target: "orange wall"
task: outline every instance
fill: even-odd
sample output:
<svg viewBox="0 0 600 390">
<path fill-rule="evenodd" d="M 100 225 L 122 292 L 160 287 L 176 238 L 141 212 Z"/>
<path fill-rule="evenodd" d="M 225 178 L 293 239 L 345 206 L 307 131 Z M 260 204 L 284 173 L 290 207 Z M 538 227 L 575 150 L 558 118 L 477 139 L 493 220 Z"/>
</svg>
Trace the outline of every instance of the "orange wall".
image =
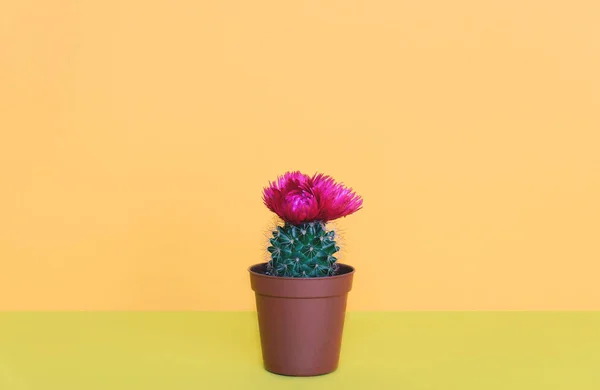
<svg viewBox="0 0 600 390">
<path fill-rule="evenodd" d="M 600 309 L 600 7 L 596 1 L 354 1 L 26 1 L 0 2 L 0 309 L 178 309 L 221 310 L 254 309 L 246 267 L 264 259 L 265 235 L 272 217 L 260 200 L 261 187 L 284 170 L 324 171 L 364 195 L 365 209 L 339 223 L 345 232 L 344 261 L 358 267 L 349 309 Z"/>
</svg>

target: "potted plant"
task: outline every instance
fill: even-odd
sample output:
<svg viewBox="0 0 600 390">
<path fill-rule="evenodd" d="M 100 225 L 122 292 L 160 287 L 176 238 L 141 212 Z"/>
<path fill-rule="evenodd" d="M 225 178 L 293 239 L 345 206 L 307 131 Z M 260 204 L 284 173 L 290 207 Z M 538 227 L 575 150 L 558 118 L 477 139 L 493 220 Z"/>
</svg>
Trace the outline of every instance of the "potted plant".
<svg viewBox="0 0 600 390">
<path fill-rule="evenodd" d="M 269 261 L 253 265 L 249 269 L 251 286 L 255 293 L 262 353 L 265 369 L 274 373 L 293 376 L 311 376 L 329 373 L 337 369 L 339 359 L 348 292 L 351 290 L 354 268 L 337 262 L 336 253 L 340 250 L 334 229 L 330 229 L 329 222 L 351 214 L 362 208 L 362 198 L 351 189 L 323 174 L 307 175 L 295 171 L 285 173 L 263 190 L 263 203 L 280 218 L 280 223 L 272 232 L 268 247 Z"/>
</svg>

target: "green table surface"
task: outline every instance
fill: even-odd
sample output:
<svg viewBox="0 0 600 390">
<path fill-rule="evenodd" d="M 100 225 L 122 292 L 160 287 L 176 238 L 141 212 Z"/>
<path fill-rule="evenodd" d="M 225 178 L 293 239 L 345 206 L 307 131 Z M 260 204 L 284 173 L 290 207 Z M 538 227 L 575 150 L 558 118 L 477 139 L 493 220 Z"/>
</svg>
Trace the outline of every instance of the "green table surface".
<svg viewBox="0 0 600 390">
<path fill-rule="evenodd" d="M 266 372 L 262 367 L 256 313 L 250 312 L 0 312 L 0 390 L 43 389 L 77 390 L 114 389 L 371 389 L 477 389 L 482 390 L 505 389 L 566 389 L 571 390 L 600 389 L 600 312 L 351 312 L 347 314 L 340 366 L 336 372 L 321 377 L 299 378 L 280 376 Z"/>
</svg>

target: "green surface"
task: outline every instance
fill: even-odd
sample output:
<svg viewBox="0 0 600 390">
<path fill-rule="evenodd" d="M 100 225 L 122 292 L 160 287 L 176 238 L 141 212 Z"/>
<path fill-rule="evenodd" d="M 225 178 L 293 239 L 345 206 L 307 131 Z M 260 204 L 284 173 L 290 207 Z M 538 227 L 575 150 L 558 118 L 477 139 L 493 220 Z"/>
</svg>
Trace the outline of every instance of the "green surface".
<svg viewBox="0 0 600 390">
<path fill-rule="evenodd" d="M 348 312 L 340 369 L 332 374 L 311 378 L 281 377 L 262 370 L 255 312 L 239 312 L 90 313 L 84 312 L 56 313 L 0 313 L 0 390 L 35 389 L 170 389 L 438 389 L 442 390 L 465 389 L 491 390 L 496 389 L 566 389 L 571 390 L 600 389 L 600 312 L 456 312 L 452 313 L 432 312 Z"/>
</svg>

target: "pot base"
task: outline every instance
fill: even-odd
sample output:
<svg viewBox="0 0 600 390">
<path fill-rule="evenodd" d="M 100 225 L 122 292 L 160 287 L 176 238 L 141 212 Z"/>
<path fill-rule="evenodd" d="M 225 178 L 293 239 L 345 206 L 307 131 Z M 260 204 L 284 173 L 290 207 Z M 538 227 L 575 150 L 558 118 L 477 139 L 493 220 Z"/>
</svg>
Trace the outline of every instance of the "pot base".
<svg viewBox="0 0 600 390">
<path fill-rule="evenodd" d="M 265 364 L 265 370 L 273 374 L 284 376 L 295 377 L 306 377 L 321 376 L 329 374 L 335 372 L 337 369 L 337 364 L 333 369 L 321 370 L 297 371 L 289 371 L 284 368 L 280 367 L 270 367 Z"/>
</svg>

